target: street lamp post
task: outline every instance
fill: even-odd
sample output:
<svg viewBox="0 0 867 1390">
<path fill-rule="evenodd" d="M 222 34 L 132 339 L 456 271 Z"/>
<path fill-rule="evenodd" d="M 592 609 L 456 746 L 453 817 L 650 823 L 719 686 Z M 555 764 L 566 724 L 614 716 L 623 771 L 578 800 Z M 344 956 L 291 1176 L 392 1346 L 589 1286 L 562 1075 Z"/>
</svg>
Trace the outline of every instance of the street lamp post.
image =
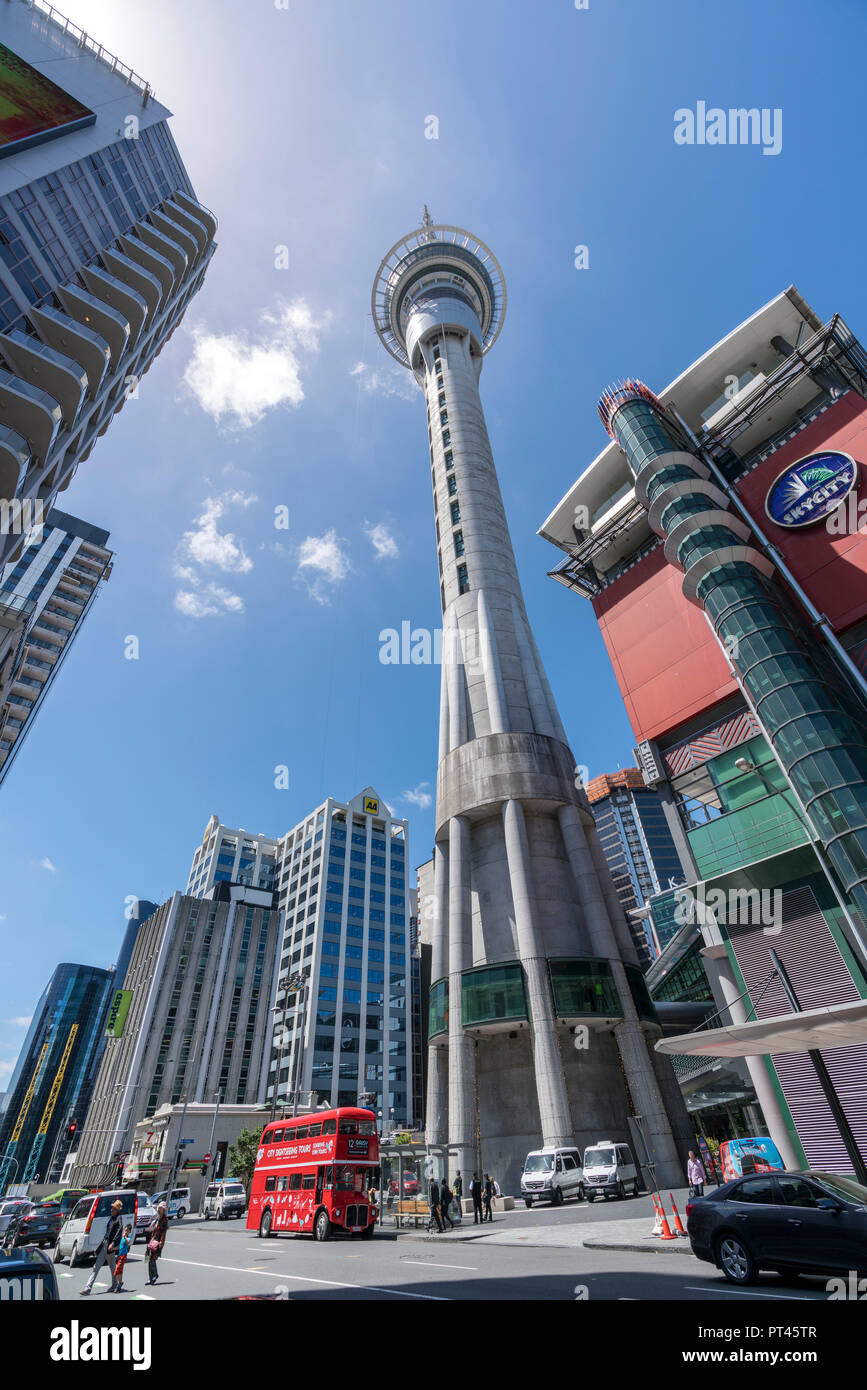
<svg viewBox="0 0 867 1390">
<path fill-rule="evenodd" d="M 280 982 L 285 994 L 283 1005 L 273 1010 L 274 1014 L 282 1013 L 280 1040 L 272 1094 L 270 1121 L 274 1121 L 276 1113 L 277 1096 L 285 1046 L 286 1020 L 289 996 L 302 992 L 302 1002 L 299 1016 L 303 1009 L 306 998 L 306 977 L 302 972 L 298 972 Z M 294 1104 L 293 1115 L 297 1112 L 297 1092 Z M 293 1034 L 293 1039 L 297 1031 L 298 1021 L 296 1016 L 296 1028 Z M 297 1055 L 295 1071 L 297 1076 Z"/>
<path fill-rule="evenodd" d="M 308 983 L 306 975 L 298 977 L 300 983 L 295 987 L 301 991 L 301 996 L 298 1010 L 296 1014 L 296 1025 L 292 1035 L 295 1041 L 295 1062 L 293 1084 L 293 1099 L 292 1114 L 293 1118 L 297 1115 L 298 1099 L 300 1080 L 300 1064 L 303 1042 L 303 1030 L 306 1024 L 307 989 Z M 299 1029 L 301 1034 L 299 1038 Z"/>
<path fill-rule="evenodd" d="M 200 1204 L 200 1214 L 202 1210 L 209 1181 L 209 1171 L 214 1165 L 216 1161 L 214 1154 L 214 1143 L 217 1120 L 222 1096 L 222 1092 L 219 1088 L 215 1093 L 215 1107 L 207 1151 L 209 1158 L 204 1171 Z"/>
<path fill-rule="evenodd" d="M 167 1192 L 167 1216 L 170 1215 L 172 1193 L 175 1185 L 177 1172 L 180 1142 L 183 1138 L 183 1134 L 188 1104 L 188 1094 L 185 1092 L 183 1096 L 183 1106 L 180 1127 L 181 1134 L 178 1142 L 175 1147 L 175 1152 L 172 1164 Z"/>
</svg>

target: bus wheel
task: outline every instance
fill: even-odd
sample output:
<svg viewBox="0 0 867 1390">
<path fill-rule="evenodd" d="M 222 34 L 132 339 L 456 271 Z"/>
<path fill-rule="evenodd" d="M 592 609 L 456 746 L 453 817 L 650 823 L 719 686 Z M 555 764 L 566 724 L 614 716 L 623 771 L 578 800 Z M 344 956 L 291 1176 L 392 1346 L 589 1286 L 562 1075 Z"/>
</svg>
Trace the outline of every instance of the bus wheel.
<svg viewBox="0 0 867 1390">
<path fill-rule="evenodd" d="M 314 1225 L 314 1238 L 318 1241 L 324 1241 L 328 1239 L 331 1233 L 331 1223 L 326 1211 L 322 1208 L 317 1214 Z"/>
<path fill-rule="evenodd" d="M 361 1234 L 361 1239 L 373 1239 L 375 1228 L 374 1224 L 369 1224 Z"/>
<path fill-rule="evenodd" d="M 271 1235 L 272 1215 L 270 1210 L 266 1210 L 261 1220 L 258 1233 L 259 1238 L 267 1238 Z"/>
</svg>

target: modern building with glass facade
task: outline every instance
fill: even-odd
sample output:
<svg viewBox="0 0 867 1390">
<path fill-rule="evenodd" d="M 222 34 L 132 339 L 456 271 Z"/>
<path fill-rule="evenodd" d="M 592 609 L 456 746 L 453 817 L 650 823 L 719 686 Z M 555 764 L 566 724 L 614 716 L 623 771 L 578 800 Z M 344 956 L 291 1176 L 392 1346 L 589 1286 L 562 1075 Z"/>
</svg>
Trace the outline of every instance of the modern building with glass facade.
<svg viewBox="0 0 867 1390">
<path fill-rule="evenodd" d="M 411 981 L 412 955 L 411 890 L 408 880 L 408 824 L 391 813 L 376 791 L 369 786 L 345 804 L 329 798 L 280 839 L 278 900 L 285 922 L 267 1096 L 270 1100 L 276 1083 L 278 1103 L 312 1091 L 330 1105 L 357 1105 L 360 1097 L 380 1115 L 383 1130 L 409 1125 L 420 1116 L 413 1083 Z M 301 973 L 306 983 L 299 992 L 286 991 L 283 986 Z"/>
<path fill-rule="evenodd" d="M 660 940 L 652 918 L 633 915 L 643 910 L 648 899 L 685 880 L 685 875 L 658 793 L 646 784 L 642 773 L 637 768 L 627 768 L 612 774 L 604 774 L 589 781 L 586 788 L 600 841 L 617 893 L 631 926 L 639 962 L 646 971 L 665 945 L 665 936 Z"/>
<path fill-rule="evenodd" d="M 201 843 L 194 853 L 186 891 L 189 896 L 204 897 L 216 883 L 239 883 L 272 891 L 276 886 L 279 842 L 262 835 L 251 835 L 244 831 L 224 826 L 215 814 L 209 818 Z"/>
<path fill-rule="evenodd" d="M 59 1176 L 68 1145 L 69 1126 L 81 1127 L 89 1100 L 95 1056 L 104 1030 L 106 1011 L 116 978 L 114 970 L 68 963 L 58 965 L 36 1007 L 6 1093 L 4 1110 L 0 1116 L 0 1193 L 10 1184 L 48 1182 Z"/>
<path fill-rule="evenodd" d="M 27 538 L 27 543 L 18 560 L 0 571 L 0 605 L 11 601 L 22 615 L 22 629 L 17 653 L 5 676 L 0 674 L 0 784 L 4 780 L 68 652 L 111 569 L 113 557 L 108 547 L 108 531 L 52 508 L 41 527 Z"/>
<path fill-rule="evenodd" d="M 650 903 L 658 930 L 673 937 L 696 915 L 702 934 L 701 955 L 722 1023 L 737 1029 L 793 1013 L 773 949 L 813 1027 L 827 1006 L 857 1007 L 867 995 L 867 531 L 862 525 L 867 414 L 867 354 L 838 314 L 824 320 L 790 287 L 717 343 L 658 394 L 630 380 L 605 392 L 598 409 L 611 440 L 544 522 L 540 533 L 566 553 L 552 577 L 591 601 L 625 701 L 646 781 L 659 790 L 692 893 L 666 892 Z M 839 1033 L 822 1053 L 844 1115 L 838 1122 L 807 1053 L 783 1049 L 745 1057 L 767 1129 L 790 1164 L 853 1171 L 853 1144 L 867 1155 L 867 1038 L 854 1026 L 842 1047 Z"/>
<path fill-rule="evenodd" d="M 158 103 L 147 83 L 49 7 L 31 0 L 5 0 L 0 53 L 4 98 L 0 121 L 0 502 L 5 505 L 0 528 L 0 563 L 20 558 L 33 517 L 51 506 L 144 376 L 201 286 L 214 247 L 215 219 L 198 201 L 169 130 L 167 108 Z"/>
<path fill-rule="evenodd" d="M 120 1161 L 127 1156 L 135 1123 L 165 1104 L 211 1101 L 218 1091 L 227 1103 L 240 1106 L 264 1101 L 271 1034 L 269 1009 L 273 1004 L 281 930 L 272 892 L 247 886 L 219 883 L 202 900 L 177 892 L 139 925 L 122 988 L 130 995 L 122 1028 L 107 1040 L 90 1105 L 79 1139 L 73 1183 L 87 1185 L 114 1181 Z"/>
<path fill-rule="evenodd" d="M 691 1137 L 672 1067 L 652 1050 L 658 1027 L 622 907 L 617 897 L 527 616 L 479 392 L 483 359 L 500 334 L 507 304 L 504 277 L 491 250 L 466 230 L 433 222 L 426 210 L 421 227 L 392 246 L 375 275 L 372 308 L 377 334 L 392 357 L 415 374 L 426 404 L 443 640 L 434 871 L 426 1136 L 432 1147 L 449 1146 L 454 1166 L 469 1174 L 481 1164 L 496 1173 L 505 1191 L 516 1191 L 526 1152 L 542 1144 L 585 1144 L 603 1137 L 630 1141 L 630 1119 L 638 1117 L 662 1182 L 680 1182 Z"/>
</svg>

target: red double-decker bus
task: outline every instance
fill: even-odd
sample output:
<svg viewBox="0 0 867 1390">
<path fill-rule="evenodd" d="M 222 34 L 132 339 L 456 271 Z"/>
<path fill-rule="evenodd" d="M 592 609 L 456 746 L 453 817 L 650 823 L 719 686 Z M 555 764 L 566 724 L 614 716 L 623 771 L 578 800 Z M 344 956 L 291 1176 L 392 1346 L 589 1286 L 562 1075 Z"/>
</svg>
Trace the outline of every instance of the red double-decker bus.
<svg viewBox="0 0 867 1390">
<path fill-rule="evenodd" d="M 377 1208 L 367 1199 L 370 1185 L 378 1176 L 379 1154 L 375 1115 L 366 1109 L 344 1107 L 298 1118 L 277 1121 L 266 1126 L 260 1142 L 248 1206 L 247 1227 L 265 1238 L 279 1232 L 312 1233 L 317 1240 L 326 1240 L 336 1228 L 369 1238 L 373 1237 Z"/>
</svg>

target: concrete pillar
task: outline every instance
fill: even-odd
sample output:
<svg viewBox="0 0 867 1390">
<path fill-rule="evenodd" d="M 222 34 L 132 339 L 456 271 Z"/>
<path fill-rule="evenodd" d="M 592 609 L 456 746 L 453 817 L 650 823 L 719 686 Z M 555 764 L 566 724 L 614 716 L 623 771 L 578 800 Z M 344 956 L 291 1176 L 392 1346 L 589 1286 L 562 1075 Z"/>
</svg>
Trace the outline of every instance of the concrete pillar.
<svg viewBox="0 0 867 1390">
<path fill-rule="evenodd" d="M 535 925 L 535 896 L 533 887 L 523 808 L 518 800 L 510 799 L 503 804 L 503 820 L 519 958 L 525 972 L 536 1085 L 544 1145 L 570 1144 L 572 1140 L 572 1124 L 556 1027 L 546 959 Z"/>
<path fill-rule="evenodd" d="M 779 1100 L 762 1058 L 758 1056 L 744 1058 L 763 1115 L 768 1134 L 776 1145 L 787 1169 L 799 1169 L 803 1161 L 793 1145 Z M 724 944 L 705 946 L 701 952 L 715 998 L 728 1011 L 732 1025 L 748 1022 L 747 1009 L 732 971 Z"/>
<path fill-rule="evenodd" d="M 449 1053 L 447 1048 L 430 1043 L 428 1047 L 427 1072 L 426 1137 L 428 1145 L 438 1145 L 447 1143 L 448 1119 Z M 447 845 L 436 844 L 434 848 L 434 915 L 431 945 L 431 984 L 448 975 L 448 921 L 449 861 Z M 428 1007 L 428 1001 L 423 1001 L 423 1007 Z"/>
<path fill-rule="evenodd" d="M 484 590 L 480 590 L 478 596 L 478 656 L 482 663 L 491 733 L 501 733 L 507 729 L 506 712 L 506 705 L 496 639 Z"/>
<path fill-rule="evenodd" d="M 456 816 L 449 821 L 448 945 L 449 993 L 449 1057 L 448 1061 L 449 1121 L 449 1144 L 457 1149 L 453 1158 L 454 1166 L 464 1173 L 472 1172 L 476 1163 L 475 1121 L 475 1068 L 473 1039 L 464 1034 L 462 1023 L 462 972 L 471 967 L 470 854 L 470 827 L 466 817 Z"/>
</svg>

